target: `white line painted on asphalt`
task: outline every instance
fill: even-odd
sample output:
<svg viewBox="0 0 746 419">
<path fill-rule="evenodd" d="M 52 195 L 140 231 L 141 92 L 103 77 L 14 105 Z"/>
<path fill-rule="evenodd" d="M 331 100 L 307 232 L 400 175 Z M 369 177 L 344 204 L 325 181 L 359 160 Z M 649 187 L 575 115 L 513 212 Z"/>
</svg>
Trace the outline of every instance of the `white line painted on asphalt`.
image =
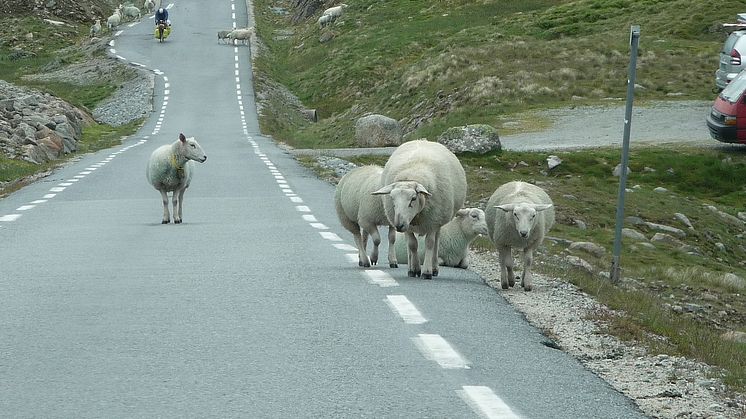
<svg viewBox="0 0 746 419">
<path fill-rule="evenodd" d="M 336 234 L 332 232 L 320 232 L 320 234 L 324 239 L 332 241 L 342 241 L 342 239 Z"/>
<path fill-rule="evenodd" d="M 327 230 L 330 228 L 328 227 L 322 223 L 310 223 L 310 227 L 311 226 L 314 228 L 321 230 Z"/>
<path fill-rule="evenodd" d="M 302 216 L 303 219 L 308 222 L 316 222 L 318 221 L 314 215 L 310 214 L 306 214 Z"/>
<path fill-rule="evenodd" d="M 0 222 L 11 222 L 16 220 L 22 216 L 22 214 L 7 214 L 9 215 L 1 216 L 0 217 Z"/>
<path fill-rule="evenodd" d="M 437 334 L 419 334 L 417 338 L 413 338 L 416 345 L 427 359 L 437 362 L 442 368 L 449 369 L 469 369 L 469 363 L 441 336 Z"/>
<path fill-rule="evenodd" d="M 397 281 L 387 273 L 382 271 L 373 269 L 364 271 L 364 273 L 370 283 L 377 285 L 381 287 L 391 287 L 399 285 Z"/>
<path fill-rule="evenodd" d="M 309 212 L 311 211 L 309 207 L 307 206 L 295 206 L 296 210 L 300 212 Z"/>
<path fill-rule="evenodd" d="M 359 258 L 357 253 L 349 253 L 345 254 L 345 256 L 348 260 L 349 262 L 357 264 L 358 262 L 359 264 Z"/>
<path fill-rule="evenodd" d="M 514 413 L 509 406 L 492 391 L 489 387 L 483 386 L 463 386 L 461 390 L 456 391 L 463 400 L 476 412 L 486 419 L 517 419 L 521 417 Z"/>
<path fill-rule="evenodd" d="M 408 324 L 422 324 L 428 321 L 410 301 L 405 295 L 388 295 L 386 301 L 392 310 L 396 313 Z"/>
<path fill-rule="evenodd" d="M 45 194 L 42 198 L 46 199 L 50 199 L 56 196 L 56 194 Z"/>
<path fill-rule="evenodd" d="M 61 192 L 65 190 L 67 188 L 63 187 L 54 187 L 49 189 L 50 192 Z"/>
<path fill-rule="evenodd" d="M 16 211 L 26 211 L 34 208 L 37 205 L 24 205 L 16 209 Z"/>
<path fill-rule="evenodd" d="M 49 201 L 45 199 L 41 199 L 39 200 L 32 201 L 29 203 L 34 204 L 39 204 L 44 203 Z"/>
<path fill-rule="evenodd" d="M 334 247 L 340 250 L 347 251 L 357 251 L 357 248 L 351 245 L 344 243 L 336 243 L 335 242 Z"/>
<path fill-rule="evenodd" d="M 70 186 L 74 183 L 64 182 L 63 183 L 59 183 L 58 186 L 63 186 L 68 187 L 66 186 Z"/>
<path fill-rule="evenodd" d="M 291 202 L 298 203 L 303 203 L 303 199 L 299 197 L 295 196 L 296 197 L 290 197 Z"/>
</svg>

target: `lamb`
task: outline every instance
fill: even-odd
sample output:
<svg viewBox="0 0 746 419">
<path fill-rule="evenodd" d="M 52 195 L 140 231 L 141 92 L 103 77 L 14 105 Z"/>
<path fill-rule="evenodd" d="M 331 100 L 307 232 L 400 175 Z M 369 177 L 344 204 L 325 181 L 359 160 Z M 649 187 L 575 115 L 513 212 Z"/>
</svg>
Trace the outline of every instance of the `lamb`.
<svg viewBox="0 0 746 419">
<path fill-rule="evenodd" d="M 319 27 L 322 28 L 328 25 L 329 24 L 333 21 L 333 17 L 330 15 L 323 14 L 325 15 L 320 16 L 318 20 Z"/>
<path fill-rule="evenodd" d="M 424 280 L 438 275 L 438 247 L 440 228 L 451 220 L 465 202 L 467 184 L 464 170 L 456 156 L 444 146 L 438 143 L 424 140 L 416 140 L 402 144 L 392 153 L 384 167 L 382 178 L 383 187 L 372 193 L 384 195 L 383 202 L 388 222 L 400 232 L 405 232 L 408 240 L 408 275 L 412 277 L 421 275 Z M 421 268 L 418 253 L 418 244 L 415 234 L 425 235 L 424 263 Z"/>
<path fill-rule="evenodd" d="M 132 5 L 127 5 L 123 7 L 123 16 L 126 17 L 134 19 L 137 18 L 138 20 L 141 16 L 141 14 L 140 9 Z"/>
<path fill-rule="evenodd" d="M 228 39 L 228 35 L 233 31 L 219 31 L 218 30 L 217 35 L 218 42 L 222 42 L 221 41 L 225 42 L 226 39 Z"/>
<path fill-rule="evenodd" d="M 480 235 L 488 236 L 488 231 L 484 211 L 477 208 L 465 208 L 457 211 L 456 216 L 441 228 L 438 247 L 439 251 L 438 264 L 442 266 L 447 266 L 468 269 L 468 249 L 470 244 Z M 396 257 L 402 260 L 406 258 L 407 250 L 404 240 L 405 235 L 397 232 L 395 241 Z M 424 251 L 424 240 L 419 236 L 418 241 L 418 256 L 423 259 Z"/>
<path fill-rule="evenodd" d="M 339 17 L 343 15 L 343 10 L 348 7 L 348 5 L 343 3 L 341 3 L 341 4 L 334 7 L 328 8 L 321 14 L 323 15 L 327 15 L 331 17 L 331 20 L 334 20 Z"/>
<path fill-rule="evenodd" d="M 99 34 L 101 32 L 101 28 L 100 19 L 96 18 L 95 22 L 90 28 L 90 37 L 92 38 Z"/>
<path fill-rule="evenodd" d="M 168 192 L 172 192 L 173 212 L 174 223 L 178 224 L 182 222 L 183 197 L 185 191 L 189 186 L 192 178 L 193 166 L 192 160 L 202 163 L 206 161 L 207 157 L 198 142 L 192 137 L 186 138 L 182 132 L 177 141 L 169 145 L 164 145 L 156 149 L 151 155 L 147 166 L 146 175 L 149 182 L 162 194 L 163 212 L 162 224 L 168 224 L 170 220 L 168 204 Z"/>
<path fill-rule="evenodd" d="M 485 213 L 490 237 L 498 251 L 499 262 L 501 269 L 501 285 L 504 290 L 515 285 L 515 277 L 513 271 L 513 265 L 512 248 L 523 249 L 523 273 L 521 277 L 521 284 L 526 291 L 530 291 L 532 287 L 532 279 L 530 269 L 533 262 L 533 253 L 541 244 L 546 234 L 554 224 L 555 216 L 553 203 L 551 199 L 543 189 L 529 183 L 518 181 L 511 181 L 497 188 L 488 201 Z"/>
<path fill-rule="evenodd" d="M 143 6 L 143 10 L 147 11 L 149 13 L 153 12 L 153 11 L 155 8 L 155 4 L 153 0 L 145 0 Z"/>
<path fill-rule="evenodd" d="M 116 9 L 115 9 L 112 15 L 107 18 L 107 28 L 110 30 L 120 25 L 122 17 L 121 7 L 120 7 Z"/>
<path fill-rule="evenodd" d="M 240 29 L 236 29 L 230 32 L 227 36 L 233 44 L 235 40 L 239 40 L 243 43 L 247 43 L 250 41 L 251 37 L 254 33 L 254 27 L 250 27 L 248 28 Z"/>
<path fill-rule="evenodd" d="M 335 206 L 338 217 L 342 225 L 353 234 L 359 257 L 359 266 L 366 267 L 377 264 L 378 258 L 378 250 L 381 240 L 377 225 L 389 225 L 385 214 L 381 197 L 370 194 L 380 187 L 381 175 L 384 169 L 379 166 L 371 165 L 355 168 L 343 176 L 337 185 L 335 192 Z M 399 266 L 394 249 L 394 241 L 396 233 L 393 227 L 389 226 L 388 241 L 389 239 L 388 258 L 390 267 L 395 268 Z M 369 259 L 366 251 L 368 235 L 373 239 L 373 251 Z"/>
</svg>

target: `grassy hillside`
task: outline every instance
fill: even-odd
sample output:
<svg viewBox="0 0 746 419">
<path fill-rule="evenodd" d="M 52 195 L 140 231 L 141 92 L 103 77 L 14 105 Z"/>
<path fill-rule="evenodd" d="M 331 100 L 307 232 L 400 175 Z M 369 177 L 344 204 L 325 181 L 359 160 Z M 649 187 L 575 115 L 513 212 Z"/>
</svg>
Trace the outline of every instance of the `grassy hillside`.
<svg viewBox="0 0 746 419">
<path fill-rule="evenodd" d="M 283 140 L 295 145 L 329 147 L 352 144 L 353 122 L 365 112 L 381 113 L 402 121 L 411 138 L 435 137 L 448 127 L 468 123 L 487 123 L 499 128 L 509 115 L 540 107 L 606 101 L 625 97 L 631 23 L 642 25 L 636 100 L 669 98 L 712 99 L 719 50 L 725 37 L 719 24 L 734 21 L 737 12 L 746 11 L 746 1 L 646 0 L 508 1 L 349 0 L 345 15 L 328 29 L 321 30 L 316 23 L 320 11 L 297 26 L 289 23 L 289 17 L 268 12 L 270 6 L 290 6 L 289 1 L 257 0 L 255 6 L 259 32 L 270 53 L 260 60 L 259 68 L 290 89 L 309 108 L 317 109 L 322 120 L 311 126 L 279 119 L 264 120 L 265 127 Z M 332 40 L 321 44 L 318 38 L 326 31 L 335 34 Z M 294 36 L 276 36 L 275 29 L 292 29 Z"/>
<path fill-rule="evenodd" d="M 315 22 L 321 11 L 298 24 L 290 24 L 291 15 L 273 14 L 269 6 L 291 7 L 289 1 L 255 0 L 258 31 L 265 47 L 257 65 L 259 80 L 271 79 L 286 86 L 308 108 L 316 108 L 322 120 L 312 125 L 288 110 L 280 95 L 271 98 L 261 117 L 262 130 L 295 147 L 327 148 L 354 145 L 354 122 L 366 112 L 382 113 L 403 122 L 407 138 L 435 138 L 448 127 L 470 123 L 486 123 L 497 127 L 500 133 L 541 128 L 547 123 L 524 117 L 530 110 L 578 104 L 619 103 L 626 95 L 630 24 L 641 25 L 635 104 L 648 100 L 713 99 L 718 53 L 726 36 L 719 24 L 734 21 L 736 13 L 746 11 L 746 1 L 725 2 L 639 0 L 519 1 L 344 0 L 349 6 L 343 18 L 322 31 Z M 746 148 L 711 150 L 688 148 L 646 148 L 633 150 L 630 163 L 633 172 L 624 212 L 651 222 L 687 229 L 673 214 L 684 213 L 696 224 L 679 246 L 656 244 L 654 249 L 625 239 L 621 259 L 625 281 L 620 287 L 548 261 L 566 254 L 568 241 L 594 241 L 608 250 L 603 258 L 580 253 L 598 271 L 609 271 L 614 233 L 618 180 L 610 172 L 620 159 L 620 150 L 604 149 L 557 153 L 565 162 L 551 172 L 546 169 L 546 153 L 520 153 L 504 151 L 484 156 L 459 156 L 469 178 L 468 204 L 482 207 L 494 189 L 506 181 L 521 179 L 541 184 L 556 201 L 558 221 L 551 234 L 560 240 L 546 242 L 546 254 L 537 258 L 538 270 L 568 279 L 623 315 L 606 320 L 611 334 L 645 342 L 655 351 L 682 354 L 725 368 L 726 381 L 739 391 L 746 391 L 746 345 L 722 341 L 720 335 L 727 330 L 746 331 L 746 282 L 725 280 L 725 272 L 746 278 L 744 225 L 725 221 L 706 207 L 711 204 L 731 215 L 746 210 Z M 385 157 L 361 157 L 355 162 L 385 164 Z M 503 124 L 508 121 L 529 119 L 527 125 Z M 481 239 L 476 245 L 491 250 L 491 243 Z M 650 238 L 654 232 L 646 227 L 636 227 Z M 667 193 L 654 192 L 655 187 L 666 187 Z M 583 221 L 588 229 L 580 229 L 575 220 Z M 320 36 L 333 37 L 322 44 Z"/>
</svg>

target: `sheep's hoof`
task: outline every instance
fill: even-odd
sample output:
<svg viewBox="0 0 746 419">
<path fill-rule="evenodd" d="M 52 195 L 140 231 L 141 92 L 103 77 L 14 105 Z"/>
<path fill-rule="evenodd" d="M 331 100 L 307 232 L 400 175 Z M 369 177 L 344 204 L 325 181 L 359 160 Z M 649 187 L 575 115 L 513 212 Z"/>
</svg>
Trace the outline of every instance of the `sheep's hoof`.
<svg viewBox="0 0 746 419">
<path fill-rule="evenodd" d="M 422 274 L 422 279 L 428 280 L 432 280 L 435 273 L 431 274 Z"/>
<path fill-rule="evenodd" d="M 432 276 L 437 277 L 439 273 L 439 271 L 437 270 L 433 270 Z"/>
<path fill-rule="evenodd" d="M 170 222 L 170 220 L 162 220 L 162 224 L 169 224 Z"/>
<path fill-rule="evenodd" d="M 182 220 L 174 220 L 174 223 L 177 224 L 181 224 L 182 222 Z"/>
<path fill-rule="evenodd" d="M 411 277 L 415 277 L 420 276 L 420 272 L 418 272 L 410 270 L 409 272 L 408 270 L 408 276 Z"/>
<path fill-rule="evenodd" d="M 363 267 L 364 265 L 365 264 L 361 261 L 359 261 L 358 264 L 359 267 Z"/>
<path fill-rule="evenodd" d="M 398 264 L 394 263 L 390 263 L 390 268 L 398 268 Z"/>
<path fill-rule="evenodd" d="M 506 281 L 502 281 L 501 284 L 502 289 L 506 290 L 509 289 L 509 286 L 507 282 Z"/>
<path fill-rule="evenodd" d="M 370 263 L 364 263 L 362 266 L 366 268 L 370 268 L 371 267 Z"/>
<path fill-rule="evenodd" d="M 527 291 L 531 291 L 532 289 L 532 287 L 530 286 L 524 286 L 524 290 Z"/>
</svg>

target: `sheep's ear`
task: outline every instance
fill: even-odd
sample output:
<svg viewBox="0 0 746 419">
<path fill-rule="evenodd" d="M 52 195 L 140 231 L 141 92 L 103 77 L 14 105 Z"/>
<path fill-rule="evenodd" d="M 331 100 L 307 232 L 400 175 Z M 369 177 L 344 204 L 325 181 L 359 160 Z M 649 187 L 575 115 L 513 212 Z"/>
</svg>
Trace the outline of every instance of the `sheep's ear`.
<svg viewBox="0 0 746 419">
<path fill-rule="evenodd" d="M 538 204 L 534 206 L 534 208 L 537 212 L 546 210 L 551 208 L 554 206 L 551 204 Z"/>
<path fill-rule="evenodd" d="M 466 208 L 461 208 L 463 209 L 459 209 L 456 213 L 456 216 L 463 217 L 468 216 L 470 213 L 470 209 Z"/>
<path fill-rule="evenodd" d="M 424 186 L 418 183 L 415 188 L 415 191 L 419 194 L 421 193 L 427 195 L 427 196 L 431 196 L 431 193 L 428 192 Z"/>
<path fill-rule="evenodd" d="M 371 193 L 373 195 L 381 195 L 390 194 L 394 187 L 393 183 L 383 187 L 378 190 Z"/>
<path fill-rule="evenodd" d="M 183 133 L 180 133 L 179 138 L 179 139 L 182 143 L 186 142 L 186 138 Z"/>
<path fill-rule="evenodd" d="M 514 204 L 506 204 L 502 205 L 499 205 L 494 207 L 500 209 L 505 212 L 512 212 L 514 209 Z"/>
</svg>

